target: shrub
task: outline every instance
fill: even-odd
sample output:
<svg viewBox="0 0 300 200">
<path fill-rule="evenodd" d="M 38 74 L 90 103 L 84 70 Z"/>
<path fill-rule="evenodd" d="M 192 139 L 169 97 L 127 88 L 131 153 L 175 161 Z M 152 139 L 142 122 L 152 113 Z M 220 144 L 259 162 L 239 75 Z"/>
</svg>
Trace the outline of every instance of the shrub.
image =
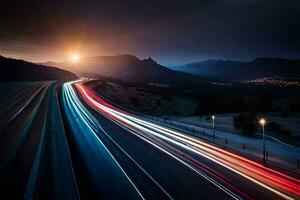
<svg viewBox="0 0 300 200">
<path fill-rule="evenodd" d="M 293 112 L 300 112 L 300 103 L 298 102 L 292 102 L 290 105 L 290 111 Z"/>
<path fill-rule="evenodd" d="M 159 106 L 163 105 L 162 104 L 160 100 L 158 98 L 156 101 L 156 105 Z"/>
<path fill-rule="evenodd" d="M 243 134 L 248 136 L 252 136 L 254 135 L 256 130 L 257 130 L 256 123 L 256 113 L 254 112 L 244 112 L 246 113 L 241 113 L 233 118 L 234 126 L 237 130 L 238 129 L 242 130 Z"/>
<path fill-rule="evenodd" d="M 137 107 L 139 106 L 139 102 L 137 97 L 130 97 L 130 100 L 133 105 Z"/>
<path fill-rule="evenodd" d="M 209 121 L 212 119 L 211 116 L 206 116 L 205 115 L 204 120 Z"/>
<path fill-rule="evenodd" d="M 173 111 L 172 115 L 173 114 L 175 116 L 180 116 L 181 115 L 180 112 L 176 111 Z"/>
<path fill-rule="evenodd" d="M 283 127 L 279 124 L 274 122 L 269 122 L 267 125 L 270 131 L 275 132 L 279 132 L 282 128 Z"/>
<path fill-rule="evenodd" d="M 292 135 L 292 130 L 287 128 L 284 128 L 280 130 L 280 133 L 286 135 Z"/>
<path fill-rule="evenodd" d="M 280 114 L 281 117 L 289 117 L 289 112 L 285 111 L 281 111 Z"/>
<path fill-rule="evenodd" d="M 269 122 L 267 125 L 270 131 L 275 132 L 286 135 L 291 135 L 292 131 L 291 129 L 285 128 L 280 125 L 280 124 L 273 122 Z"/>
</svg>

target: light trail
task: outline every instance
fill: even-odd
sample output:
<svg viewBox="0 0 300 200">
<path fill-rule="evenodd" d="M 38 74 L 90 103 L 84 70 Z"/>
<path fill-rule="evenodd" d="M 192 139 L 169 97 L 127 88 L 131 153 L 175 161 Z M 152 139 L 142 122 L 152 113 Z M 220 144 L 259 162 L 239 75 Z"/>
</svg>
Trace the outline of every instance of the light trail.
<svg viewBox="0 0 300 200">
<path fill-rule="evenodd" d="M 118 185 L 113 183 L 115 191 L 120 191 L 124 189 L 127 191 L 130 191 L 123 177 L 124 175 L 130 184 L 138 194 L 141 199 L 145 199 L 139 190 L 130 178 L 107 148 L 99 138 L 96 133 L 98 128 L 94 118 L 86 109 L 80 102 L 71 84 L 78 82 L 77 80 L 73 82 L 64 83 L 62 91 L 63 101 L 66 110 L 68 120 L 71 125 L 72 130 L 75 141 L 78 145 L 77 145 L 86 161 L 84 164 L 86 164 L 90 170 L 92 174 L 92 178 L 97 180 L 103 189 L 111 187 L 110 180 L 112 178 L 119 180 Z M 97 170 L 97 166 L 102 166 L 105 162 L 109 167 L 109 170 L 112 174 L 106 178 Z M 119 174 L 122 172 L 123 176 Z"/>
<path fill-rule="evenodd" d="M 13 114 L 14 115 L 10 117 L 5 123 L 0 126 L 0 134 L 0 136 L 2 132 L 1 131 L 2 130 L 8 125 L 23 111 L 33 100 L 38 94 L 41 91 L 46 88 L 48 88 L 49 84 L 44 84 L 39 87 L 38 88 L 38 89 L 34 91 L 34 93 L 29 96 L 18 110 L 18 111 Z"/>
<path fill-rule="evenodd" d="M 99 125 L 100 128 L 103 132 L 109 139 L 111 141 L 133 162 L 137 167 L 143 171 L 146 175 L 147 176 L 164 192 L 169 199 L 173 200 L 173 199 L 169 193 L 152 177 L 142 166 L 138 164 L 138 162 L 131 157 L 120 145 L 111 138 L 107 132 L 103 129 L 101 125 Z"/>
<path fill-rule="evenodd" d="M 82 84 L 79 83 L 74 85 L 78 90 L 83 98 L 87 103 L 107 117 L 131 130 L 139 130 L 145 134 L 151 134 L 151 135 L 166 141 L 180 147 L 193 152 L 219 164 L 224 167 L 265 188 L 286 199 L 300 198 L 300 182 L 299 180 L 274 170 L 254 161 L 245 158 L 207 143 L 188 135 L 158 125 L 135 117 L 126 112 L 114 107 L 106 102 L 98 96 L 91 90 Z"/>
<path fill-rule="evenodd" d="M 172 156 L 174 158 L 190 168 L 191 169 L 203 177 L 210 182 L 223 191 L 230 196 L 235 199 L 242 199 L 241 197 L 235 194 L 231 191 L 215 180 L 205 174 L 197 169 L 196 169 L 186 162 L 179 158 L 178 153 L 175 157 L 171 152 L 170 154 L 170 150 L 166 151 L 165 149 L 163 152 L 168 152 L 167 154 Z M 139 125 L 132 123 L 126 119 L 121 117 L 122 119 L 123 120 L 119 122 L 123 125 L 125 124 L 121 122 L 127 121 L 130 125 L 130 123 L 135 126 L 144 131 L 145 132 L 150 131 L 154 134 L 156 134 L 156 133 L 150 130 L 144 128 Z M 150 138 L 146 139 L 145 140 L 145 136 L 143 136 L 143 140 L 151 144 L 151 145 L 155 144 L 148 139 Z M 239 193 L 245 195 L 243 196 L 247 197 L 247 195 L 243 194 L 240 190 Z M 231 185 L 230 187 L 235 188 L 238 192 L 238 189 Z M 165 148 L 159 147 L 160 151 L 161 150 Z M 158 145 L 154 145 L 157 149 Z M 124 126 L 127 128 L 128 130 L 128 126 Z M 163 137 L 166 139 L 169 139 L 165 137 Z M 136 134 L 135 132 L 132 133 Z M 213 177 L 216 178 L 218 177 Z M 218 179 L 220 179 L 219 177 Z M 116 118 L 115 119 L 116 121 Z"/>
</svg>

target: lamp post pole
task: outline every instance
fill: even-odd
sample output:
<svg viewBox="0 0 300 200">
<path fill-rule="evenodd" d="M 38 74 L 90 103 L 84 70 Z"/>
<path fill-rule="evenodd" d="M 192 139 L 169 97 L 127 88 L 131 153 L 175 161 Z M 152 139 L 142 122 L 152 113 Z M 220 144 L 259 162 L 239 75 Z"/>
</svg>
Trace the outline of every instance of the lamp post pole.
<svg viewBox="0 0 300 200">
<path fill-rule="evenodd" d="M 213 124 L 212 122 L 213 130 L 213 138 L 215 143 L 215 116 L 214 115 L 212 116 L 212 120 Z"/>
<path fill-rule="evenodd" d="M 262 125 L 263 137 L 263 162 L 265 165 L 266 161 L 266 156 L 265 141 L 265 124 Z"/>
<path fill-rule="evenodd" d="M 263 162 L 265 165 L 266 161 L 266 151 L 265 136 L 265 129 L 266 119 L 262 118 L 261 118 L 259 122 L 261 124 L 262 128 L 263 142 Z"/>
</svg>

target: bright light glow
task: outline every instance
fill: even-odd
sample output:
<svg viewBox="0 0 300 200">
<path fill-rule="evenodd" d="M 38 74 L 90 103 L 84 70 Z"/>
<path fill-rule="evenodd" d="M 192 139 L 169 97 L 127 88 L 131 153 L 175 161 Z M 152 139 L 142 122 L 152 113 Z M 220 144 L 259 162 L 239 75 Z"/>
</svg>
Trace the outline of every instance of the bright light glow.
<svg viewBox="0 0 300 200">
<path fill-rule="evenodd" d="M 78 54 L 74 54 L 71 56 L 71 60 L 73 63 L 77 63 L 78 62 L 80 58 Z"/>
<path fill-rule="evenodd" d="M 263 127 L 266 123 L 266 119 L 262 118 L 259 120 L 259 122 Z"/>
<path fill-rule="evenodd" d="M 215 119 L 215 116 L 213 114 L 212 119 Z"/>
</svg>

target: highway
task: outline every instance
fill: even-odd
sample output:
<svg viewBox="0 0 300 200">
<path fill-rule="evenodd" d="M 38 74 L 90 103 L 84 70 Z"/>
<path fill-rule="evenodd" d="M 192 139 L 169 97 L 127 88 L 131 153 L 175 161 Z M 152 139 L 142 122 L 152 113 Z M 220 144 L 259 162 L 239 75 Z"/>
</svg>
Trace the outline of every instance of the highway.
<svg viewBox="0 0 300 200">
<path fill-rule="evenodd" d="M 57 89 L 61 84 L 54 82 L 48 82 L 44 83 L 29 84 L 26 88 L 20 88 L 5 95 L 7 98 L 3 104 L 9 102 L 15 106 L 1 107 L 4 114 L 0 115 L 1 120 L 0 147 L 0 191 L 1 197 L 9 197 L 9 199 L 32 199 L 36 198 L 41 199 L 54 199 L 58 198 L 78 199 L 79 195 L 70 156 L 63 123 L 58 102 Z"/>
<path fill-rule="evenodd" d="M 1 99 L 0 116 L 0 196 L 12 199 L 300 199 L 300 181 L 298 177 L 272 169 L 254 161 L 194 137 L 149 121 L 119 108 L 106 101 L 89 88 L 84 85 L 85 79 L 64 83 L 54 81 L 50 82 L 38 82 L 24 85 L 19 83 L 11 86 L 0 87 L 0 93 L 7 98 Z"/>
</svg>

